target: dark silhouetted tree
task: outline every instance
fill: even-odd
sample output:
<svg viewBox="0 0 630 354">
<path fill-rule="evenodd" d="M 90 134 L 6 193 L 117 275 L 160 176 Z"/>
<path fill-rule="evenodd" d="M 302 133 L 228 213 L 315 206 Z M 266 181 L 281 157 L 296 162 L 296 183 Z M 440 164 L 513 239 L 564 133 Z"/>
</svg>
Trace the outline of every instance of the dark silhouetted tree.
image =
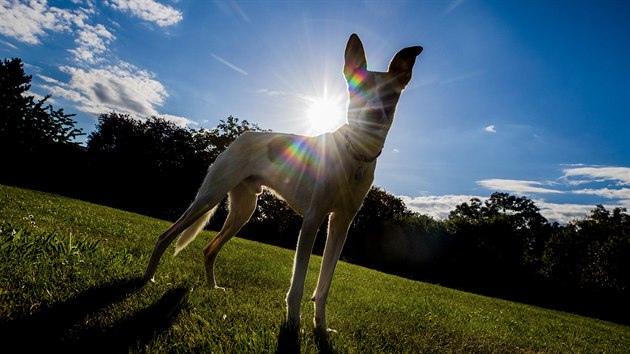
<svg viewBox="0 0 630 354">
<path fill-rule="evenodd" d="M 55 109 L 48 102 L 50 95 L 38 100 L 28 93 L 32 77 L 24 73 L 22 60 L 15 59 L 0 61 L 0 155 L 3 159 L 4 168 L 0 168 L 0 181 L 31 188 L 44 189 L 58 193 L 66 193 L 75 189 L 79 179 L 75 171 L 84 169 L 84 153 L 75 141 L 78 136 L 82 135 L 81 130 L 75 127 L 76 122 L 70 118 L 75 115 L 64 113 L 63 109 Z"/>
<path fill-rule="evenodd" d="M 457 276 L 456 269 L 461 269 L 460 276 L 478 285 L 481 279 L 491 284 L 501 284 L 496 281 L 509 282 L 521 279 L 527 274 L 534 274 L 539 266 L 543 250 L 552 228 L 532 201 L 524 197 L 517 197 L 504 193 L 493 193 L 489 199 L 482 203 L 479 199 L 473 198 L 470 202 L 459 205 L 449 215 L 447 226 L 451 239 L 453 263 L 453 276 Z"/>
<path fill-rule="evenodd" d="M 614 208 L 611 212 L 599 204 L 587 218 L 571 222 L 564 228 L 555 233 L 547 243 L 544 254 L 542 272 L 552 281 L 571 288 L 578 288 L 593 291 L 601 291 L 626 293 L 630 292 L 630 217 L 623 208 Z"/>
<path fill-rule="evenodd" d="M 208 167 L 214 160 L 238 135 L 247 130 L 259 130 L 258 126 L 231 116 L 226 121 L 222 121 L 215 129 L 198 131 L 180 126 L 159 117 L 152 117 L 141 120 L 128 115 L 114 112 L 100 116 L 95 131 L 88 136 L 88 149 L 94 181 L 99 181 L 98 199 L 113 205 L 159 217 L 173 219 L 179 216 L 193 199 Z M 218 228 L 226 214 L 224 202 L 211 224 Z"/>
<path fill-rule="evenodd" d="M 10 60 L 6 59 L 0 62 L 0 147 L 3 151 L 13 154 L 21 152 L 39 152 L 43 146 L 47 146 L 53 143 L 62 144 L 72 144 L 78 136 L 82 135 L 81 130 L 75 127 L 76 122 L 71 119 L 75 114 L 65 114 L 62 108 L 55 110 L 48 102 L 49 96 L 37 101 L 33 95 L 28 95 L 32 76 L 25 74 L 22 61 L 18 58 Z"/>
<path fill-rule="evenodd" d="M 173 219 L 181 213 L 192 199 L 210 161 L 206 160 L 204 155 L 198 151 L 204 151 L 196 143 L 193 130 L 179 126 L 162 118 L 151 117 L 141 121 L 128 115 L 113 112 L 100 116 L 95 130 L 88 137 L 88 150 L 93 178 L 98 187 L 95 191 L 99 200 L 115 206 L 155 216 Z"/>
</svg>

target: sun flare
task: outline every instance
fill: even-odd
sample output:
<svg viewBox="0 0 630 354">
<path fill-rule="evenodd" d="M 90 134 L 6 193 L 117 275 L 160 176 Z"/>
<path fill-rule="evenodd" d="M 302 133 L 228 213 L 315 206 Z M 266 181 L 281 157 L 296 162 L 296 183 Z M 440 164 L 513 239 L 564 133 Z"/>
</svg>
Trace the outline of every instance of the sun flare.
<svg viewBox="0 0 630 354">
<path fill-rule="evenodd" d="M 320 97 L 312 101 L 307 108 L 306 115 L 310 126 L 310 130 L 316 133 L 321 133 L 331 131 L 343 124 L 345 120 L 345 107 L 341 100 L 333 99 L 325 97 Z"/>
</svg>

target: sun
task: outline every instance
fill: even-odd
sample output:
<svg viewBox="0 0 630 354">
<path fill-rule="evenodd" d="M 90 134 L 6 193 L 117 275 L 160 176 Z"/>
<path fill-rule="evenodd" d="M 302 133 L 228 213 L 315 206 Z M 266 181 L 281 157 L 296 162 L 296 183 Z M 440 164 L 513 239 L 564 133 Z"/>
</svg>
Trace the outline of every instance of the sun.
<svg viewBox="0 0 630 354">
<path fill-rule="evenodd" d="M 345 122 L 345 108 L 341 100 L 328 97 L 319 97 L 312 100 L 306 110 L 306 115 L 312 132 L 317 134 L 331 131 L 337 128 Z"/>
</svg>

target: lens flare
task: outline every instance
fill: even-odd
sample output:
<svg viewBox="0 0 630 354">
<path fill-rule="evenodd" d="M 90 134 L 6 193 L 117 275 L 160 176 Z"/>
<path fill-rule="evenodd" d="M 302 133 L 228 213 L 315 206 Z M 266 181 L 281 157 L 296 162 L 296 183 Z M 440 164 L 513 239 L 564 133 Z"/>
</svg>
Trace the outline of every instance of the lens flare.
<svg viewBox="0 0 630 354">
<path fill-rule="evenodd" d="M 345 108 L 339 99 L 334 99 L 326 97 L 320 97 L 312 101 L 306 111 L 306 116 L 309 122 L 311 132 L 316 134 L 332 131 L 344 123 L 345 117 Z"/>
</svg>

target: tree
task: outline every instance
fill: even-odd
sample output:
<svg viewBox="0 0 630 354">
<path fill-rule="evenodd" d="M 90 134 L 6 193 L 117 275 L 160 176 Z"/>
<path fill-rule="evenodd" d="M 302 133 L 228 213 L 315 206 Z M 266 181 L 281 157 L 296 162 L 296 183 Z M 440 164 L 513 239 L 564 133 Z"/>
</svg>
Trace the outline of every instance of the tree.
<svg viewBox="0 0 630 354">
<path fill-rule="evenodd" d="M 249 123 L 246 119 L 239 123 L 239 119 L 230 115 L 226 120 L 220 120 L 220 123 L 214 128 L 210 130 L 200 129 L 195 135 L 195 142 L 202 148 L 198 148 L 198 151 L 203 151 L 210 161 L 214 161 L 218 155 L 222 152 L 239 136 L 246 131 L 265 131 L 256 124 Z"/>
<path fill-rule="evenodd" d="M 378 223 L 390 222 L 408 215 L 411 213 L 401 199 L 389 193 L 378 187 L 372 186 L 364 200 L 361 208 L 353 220 L 352 227 L 356 231 L 368 229 Z"/>
<path fill-rule="evenodd" d="M 550 280 L 572 288 L 578 288 L 593 291 L 603 291 L 625 293 L 630 292 L 630 217 L 624 208 L 614 208 L 611 212 L 599 204 L 587 218 L 571 222 L 559 232 L 554 233 L 547 243 L 544 253 L 542 271 Z"/>
<path fill-rule="evenodd" d="M 447 226 L 452 242 L 451 254 L 454 259 L 452 266 L 464 270 L 462 277 L 470 280 L 483 278 L 491 284 L 497 281 L 515 281 L 535 273 L 539 267 L 545 244 L 551 232 L 552 228 L 532 201 L 525 197 L 517 197 L 504 193 L 493 193 L 489 199 L 482 203 L 479 199 L 473 198 L 470 202 L 459 205 L 451 212 L 447 221 Z"/>
<path fill-rule="evenodd" d="M 74 114 L 66 114 L 63 109 L 55 109 L 48 102 L 50 95 L 38 100 L 29 93 L 32 76 L 25 74 L 22 61 L 17 58 L 0 61 L 0 155 L 3 159 L 4 168 L 0 168 L 0 182 L 31 188 L 45 189 L 52 192 L 76 195 L 73 191 L 80 180 L 76 171 L 84 170 L 84 152 L 74 139 L 81 135 L 81 130 L 75 127 L 76 122 L 71 119 Z"/>
<path fill-rule="evenodd" d="M 373 266 L 379 262 L 379 261 L 372 250 L 379 247 L 387 236 L 384 230 L 400 219 L 411 214 L 401 199 L 389 193 L 378 187 L 374 186 L 368 191 L 361 207 L 352 222 L 343 251 L 343 257 L 352 261 Z"/>
<path fill-rule="evenodd" d="M 65 114 L 63 109 L 56 110 L 47 102 L 51 96 L 47 96 L 40 100 L 36 100 L 34 96 L 26 94 L 31 87 L 30 82 L 33 77 L 24 73 L 22 59 L 16 58 L 10 60 L 6 59 L 0 62 L 0 150 L 9 151 L 13 154 L 20 153 L 31 153 L 41 151 L 43 147 L 52 144 L 73 144 L 75 139 L 83 133 L 75 127 L 76 122 L 71 119 L 75 114 Z"/>
<path fill-rule="evenodd" d="M 88 150 L 94 181 L 98 181 L 97 199 L 115 206 L 156 216 L 171 219 L 178 217 L 193 199 L 208 167 L 214 160 L 238 135 L 247 130 L 259 130 L 258 126 L 244 121 L 240 124 L 238 118 L 230 116 L 213 130 L 195 130 L 179 126 L 162 118 L 156 117 L 137 119 L 129 115 L 112 112 L 100 116 L 95 131 L 88 136 Z M 211 224 L 216 227 L 221 224 L 228 211 L 223 202 Z"/>
</svg>

